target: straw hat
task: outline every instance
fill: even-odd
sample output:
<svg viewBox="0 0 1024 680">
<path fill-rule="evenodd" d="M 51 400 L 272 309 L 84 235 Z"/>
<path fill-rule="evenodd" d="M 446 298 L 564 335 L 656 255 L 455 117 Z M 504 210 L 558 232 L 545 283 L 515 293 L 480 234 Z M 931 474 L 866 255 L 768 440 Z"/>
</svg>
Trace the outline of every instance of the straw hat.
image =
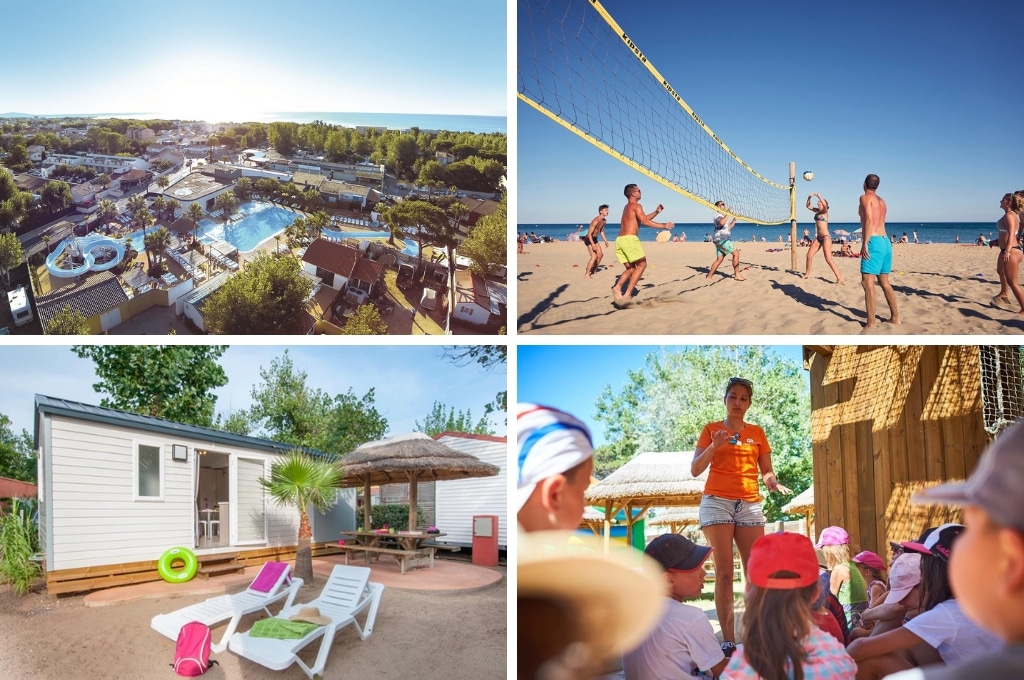
<svg viewBox="0 0 1024 680">
<path fill-rule="evenodd" d="M 328 625 L 331 621 L 330 617 L 322 616 L 318 607 L 302 607 L 297 614 L 290 617 L 291 621 L 307 622 L 319 625 Z"/>
<path fill-rule="evenodd" d="M 520 533 L 518 547 L 518 598 L 522 601 L 549 601 L 558 604 L 574 630 L 571 643 L 584 645 L 591 661 L 607 660 L 633 649 L 643 641 L 661 618 L 666 602 L 667 591 L 662 569 L 654 560 L 631 548 L 615 549 L 606 557 L 601 542 L 565 532 Z M 523 641 L 545 623 L 524 615 L 521 607 L 518 619 L 521 658 Z"/>
</svg>

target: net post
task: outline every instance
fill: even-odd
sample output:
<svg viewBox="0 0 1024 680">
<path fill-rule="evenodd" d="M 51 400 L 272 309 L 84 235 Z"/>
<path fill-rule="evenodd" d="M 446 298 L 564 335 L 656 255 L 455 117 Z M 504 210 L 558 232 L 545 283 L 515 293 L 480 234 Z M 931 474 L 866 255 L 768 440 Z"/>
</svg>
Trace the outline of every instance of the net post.
<svg viewBox="0 0 1024 680">
<path fill-rule="evenodd" d="M 796 204 L 795 181 L 796 179 L 795 162 L 789 162 L 789 169 L 790 193 L 790 214 L 791 228 L 790 242 L 792 271 L 798 272 L 797 266 L 796 243 L 797 224 L 796 215 Z"/>
</svg>

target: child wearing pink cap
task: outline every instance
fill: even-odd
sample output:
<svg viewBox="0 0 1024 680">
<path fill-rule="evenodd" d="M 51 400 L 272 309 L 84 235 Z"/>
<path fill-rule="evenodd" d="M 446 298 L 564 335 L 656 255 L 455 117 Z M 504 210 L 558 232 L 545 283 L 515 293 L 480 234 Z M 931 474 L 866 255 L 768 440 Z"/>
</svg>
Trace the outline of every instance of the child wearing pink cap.
<svg viewBox="0 0 1024 680">
<path fill-rule="evenodd" d="M 886 566 L 883 560 L 876 553 L 869 551 L 863 551 L 851 558 L 867 585 L 869 607 L 875 606 L 883 601 L 887 588 L 885 582 L 885 576 Z"/>
<path fill-rule="evenodd" d="M 724 671 L 722 679 L 762 680 L 814 680 L 823 679 L 852 680 L 856 675 L 856 665 L 841 643 L 813 623 L 811 608 L 818 592 L 818 562 L 813 546 L 807 537 L 793 533 L 776 533 L 762 536 L 753 543 L 748 561 L 744 641 Z"/>
<path fill-rule="evenodd" d="M 822 550 L 831 574 L 830 586 L 833 594 L 839 599 L 847 618 L 848 625 L 851 631 L 861 625 L 860 615 L 868 606 L 867 586 L 851 557 L 848 534 L 842 527 L 830 526 L 822 531 L 816 547 Z"/>
</svg>

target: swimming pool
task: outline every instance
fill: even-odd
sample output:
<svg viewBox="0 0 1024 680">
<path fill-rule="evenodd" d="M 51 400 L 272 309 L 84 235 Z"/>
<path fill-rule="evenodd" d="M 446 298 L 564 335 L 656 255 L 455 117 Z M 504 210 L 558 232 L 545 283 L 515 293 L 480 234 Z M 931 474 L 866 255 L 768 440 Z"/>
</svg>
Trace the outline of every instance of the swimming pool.
<svg viewBox="0 0 1024 680">
<path fill-rule="evenodd" d="M 213 220 L 200 220 L 198 234 L 200 239 L 205 242 L 217 239 L 229 243 L 237 248 L 240 253 L 247 253 L 253 251 L 261 244 L 283 231 L 299 216 L 297 213 L 269 203 L 251 201 L 240 205 L 233 220 L 228 224 Z"/>
</svg>

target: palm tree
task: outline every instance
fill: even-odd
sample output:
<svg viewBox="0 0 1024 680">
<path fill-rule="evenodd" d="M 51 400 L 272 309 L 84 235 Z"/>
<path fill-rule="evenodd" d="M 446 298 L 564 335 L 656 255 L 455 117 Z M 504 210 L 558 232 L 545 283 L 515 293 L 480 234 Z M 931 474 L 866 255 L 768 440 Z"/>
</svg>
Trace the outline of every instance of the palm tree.
<svg viewBox="0 0 1024 680">
<path fill-rule="evenodd" d="M 156 264 L 159 265 L 163 263 L 164 255 L 172 242 L 171 233 L 166 227 L 160 226 L 151 236 L 152 240 L 153 250 L 157 258 Z"/>
<path fill-rule="evenodd" d="M 118 214 L 118 210 L 115 202 L 109 199 L 102 199 L 98 204 L 97 215 L 101 224 L 106 224 L 115 218 Z"/>
<path fill-rule="evenodd" d="M 199 203 L 191 203 L 187 211 L 187 216 L 194 224 L 193 242 L 199 237 L 197 236 L 199 221 L 203 218 L 204 211 Z"/>
<path fill-rule="evenodd" d="M 173 220 L 175 215 L 177 211 L 180 207 L 180 202 L 173 198 L 171 198 L 166 200 L 166 210 L 168 211 L 170 220 Z"/>
<path fill-rule="evenodd" d="M 311 505 L 320 512 L 326 512 L 335 502 L 340 489 L 342 471 L 339 464 L 331 461 L 313 458 L 298 451 L 293 451 L 284 458 L 271 464 L 270 480 L 261 478 L 260 483 L 278 505 L 298 508 L 300 519 L 297 540 L 297 550 L 294 575 L 311 584 L 313 577 L 311 547 L 311 528 L 306 508 Z"/>
<path fill-rule="evenodd" d="M 45 234 L 40 238 L 46 248 L 47 254 L 50 254 L 50 249 L 49 244 L 52 239 L 51 234 Z"/>
<path fill-rule="evenodd" d="M 156 183 L 161 190 L 162 190 L 168 187 L 170 182 L 166 175 L 162 175 L 156 179 Z"/>
<path fill-rule="evenodd" d="M 158 217 L 166 208 L 166 200 L 163 196 L 159 195 L 153 200 L 152 209 Z"/>
</svg>

